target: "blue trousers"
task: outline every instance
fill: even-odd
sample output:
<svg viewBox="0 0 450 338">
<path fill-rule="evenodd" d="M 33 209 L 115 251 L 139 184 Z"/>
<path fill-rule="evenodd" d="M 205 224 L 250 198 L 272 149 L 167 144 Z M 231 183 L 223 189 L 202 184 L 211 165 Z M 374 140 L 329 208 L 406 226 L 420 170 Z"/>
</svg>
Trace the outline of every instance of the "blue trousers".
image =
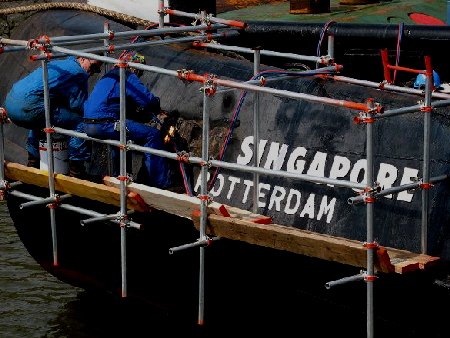
<svg viewBox="0 0 450 338">
<path fill-rule="evenodd" d="M 126 120 L 127 134 L 127 140 L 131 140 L 138 145 L 160 150 L 163 150 L 163 141 L 159 130 L 153 127 L 142 124 L 131 120 Z M 168 160 L 162 157 L 144 152 L 144 162 L 149 175 L 149 185 L 161 188 L 166 188 L 171 185 L 171 180 Z M 97 124 L 85 124 L 85 130 L 88 136 L 103 139 L 113 139 L 118 140 L 120 139 L 120 135 L 119 131 L 114 130 L 114 123 L 101 123 Z M 115 170 L 117 173 L 117 168 Z"/>
<path fill-rule="evenodd" d="M 29 110 L 23 109 L 23 105 L 18 104 L 16 105 L 14 100 L 7 100 L 6 105 L 8 116 L 15 124 L 25 128 L 30 129 L 26 146 L 27 151 L 37 158 L 39 158 L 39 131 L 45 127 L 45 114 L 41 107 Z M 62 108 L 56 108 L 52 110 L 51 121 L 52 125 L 58 127 L 84 133 L 84 124 L 81 116 L 70 110 Z M 90 159 L 91 153 L 91 142 L 77 137 L 69 137 L 68 148 L 68 156 L 70 160 L 86 160 Z"/>
</svg>

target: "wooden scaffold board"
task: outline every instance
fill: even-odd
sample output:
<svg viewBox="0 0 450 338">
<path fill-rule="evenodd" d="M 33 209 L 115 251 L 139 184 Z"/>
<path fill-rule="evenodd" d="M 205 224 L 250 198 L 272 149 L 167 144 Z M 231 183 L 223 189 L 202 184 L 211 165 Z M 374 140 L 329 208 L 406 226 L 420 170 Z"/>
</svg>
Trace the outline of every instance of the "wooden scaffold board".
<svg viewBox="0 0 450 338">
<path fill-rule="evenodd" d="M 248 211 L 225 205 L 215 202 L 208 204 L 207 235 L 226 238 L 309 256 L 359 267 L 366 267 L 366 249 L 363 242 L 308 231 L 272 223 L 270 217 L 254 214 Z M 180 194 L 136 183 L 129 183 L 127 187 L 128 195 L 127 201 L 129 210 L 146 211 L 150 208 L 161 210 L 182 217 L 192 219 L 195 227 L 199 230 L 200 224 L 200 201 L 197 197 Z M 104 177 L 104 184 L 99 184 L 62 175 L 55 174 L 55 190 L 113 205 L 120 206 L 120 181 L 112 177 Z M 395 272 L 400 274 L 415 270 L 427 268 L 437 262 L 439 258 L 387 247 L 378 247 L 375 262 L 375 269 L 385 273 Z M 48 172 L 14 163 L 5 164 L 5 174 L 8 179 L 20 181 L 41 187 L 48 187 Z"/>
</svg>

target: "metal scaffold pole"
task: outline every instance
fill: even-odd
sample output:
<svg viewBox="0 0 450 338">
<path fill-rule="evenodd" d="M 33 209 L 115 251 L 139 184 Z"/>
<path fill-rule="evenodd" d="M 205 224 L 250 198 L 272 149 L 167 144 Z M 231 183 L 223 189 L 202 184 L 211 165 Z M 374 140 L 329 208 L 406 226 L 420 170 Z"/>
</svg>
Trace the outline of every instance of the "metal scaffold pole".
<svg viewBox="0 0 450 338">
<path fill-rule="evenodd" d="M 207 205 L 209 201 L 208 192 L 207 190 L 209 150 L 209 120 L 210 98 L 208 94 L 206 82 L 203 89 L 203 117 L 202 140 L 202 156 L 203 164 L 201 168 L 201 195 L 199 196 L 201 200 L 200 207 L 200 241 L 207 241 L 206 231 L 207 215 L 208 217 Z M 204 324 L 204 308 L 205 286 L 205 247 L 201 246 L 200 249 L 199 282 L 199 299 L 198 322 L 199 326 Z"/>
<path fill-rule="evenodd" d="M 158 12 L 159 16 L 159 21 L 158 26 L 160 29 L 164 27 L 164 21 L 165 11 L 164 0 L 159 0 Z"/>
<path fill-rule="evenodd" d="M 127 184 L 126 161 L 126 73 L 125 73 L 127 64 L 124 63 L 119 64 L 120 84 L 120 124 L 119 122 L 120 130 L 120 177 L 119 175 L 120 183 L 120 217 L 122 221 L 120 224 L 121 228 L 121 264 L 122 286 L 122 297 L 127 297 L 128 294 L 127 289 L 127 250 L 126 233 L 128 224 L 126 211 L 127 205 Z"/>
<path fill-rule="evenodd" d="M 367 131 L 366 143 L 367 169 L 367 179 L 366 204 L 367 208 L 366 212 L 367 232 L 366 236 L 367 256 L 367 275 L 364 277 L 367 285 L 367 337 L 372 338 L 374 335 L 373 283 L 375 279 L 374 262 L 375 251 L 377 250 L 377 245 L 374 241 L 373 227 L 374 221 L 374 205 L 375 199 L 373 196 L 375 188 L 374 185 L 374 171 L 373 128 L 373 124 L 372 113 L 368 112 L 366 125 Z M 373 100 L 369 100 L 367 104 L 373 108 Z"/>
<path fill-rule="evenodd" d="M 49 178 L 49 189 L 50 197 L 55 197 L 54 172 L 53 145 L 51 132 L 53 131 L 51 128 L 50 95 L 49 91 L 48 74 L 48 61 L 46 60 L 41 61 L 43 76 L 43 91 L 44 97 L 45 119 L 46 123 L 45 129 L 46 135 L 47 151 Z M 57 239 L 56 218 L 56 214 L 55 210 L 56 204 L 52 203 L 53 204 L 49 204 L 52 237 L 53 253 L 53 263 L 56 267 L 58 264 L 58 250 Z"/>
<path fill-rule="evenodd" d="M 259 93 L 255 92 L 253 95 L 254 102 L 253 103 L 253 125 L 254 147 L 254 156 L 253 163 L 254 167 L 259 167 L 259 141 L 260 137 L 259 118 Z M 258 213 L 259 189 L 259 174 L 254 172 L 253 179 L 253 213 Z M 260 72 L 260 50 L 255 48 L 254 53 L 254 77 Z"/>
<path fill-rule="evenodd" d="M 431 127 L 431 115 L 432 111 L 431 102 L 432 89 L 434 85 L 433 82 L 433 71 L 429 57 L 425 57 L 426 71 L 425 93 L 424 106 L 422 110 L 424 114 L 424 120 L 423 163 L 422 186 L 421 184 L 422 192 L 422 217 L 421 240 L 421 254 L 427 254 L 428 226 L 429 214 L 429 194 L 431 186 L 430 181 L 430 149 Z"/>
</svg>

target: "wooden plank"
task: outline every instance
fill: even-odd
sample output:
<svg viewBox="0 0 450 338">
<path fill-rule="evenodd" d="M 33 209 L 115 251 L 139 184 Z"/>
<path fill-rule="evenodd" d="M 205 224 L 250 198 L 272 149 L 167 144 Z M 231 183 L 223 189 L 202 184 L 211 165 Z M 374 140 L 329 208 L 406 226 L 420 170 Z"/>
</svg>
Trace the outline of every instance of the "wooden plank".
<svg viewBox="0 0 450 338">
<path fill-rule="evenodd" d="M 360 267 L 366 267 L 366 249 L 362 242 L 308 231 L 276 224 L 266 224 L 267 217 L 236 208 L 213 202 L 209 206 L 207 233 L 212 236 L 217 236 L 281 250 Z M 128 208 L 140 211 L 148 211 L 147 205 L 180 216 L 192 219 L 199 230 L 199 214 L 200 202 L 198 198 L 150 187 L 131 182 L 128 186 Z M 108 177 L 103 180 L 107 186 L 58 174 L 55 177 L 55 189 L 61 192 L 95 200 L 113 205 L 120 206 L 120 181 L 114 178 Z M 439 258 L 396 249 L 379 247 L 375 260 L 375 270 L 383 272 L 395 272 L 400 274 L 419 269 L 424 269 L 435 264 Z M 5 176 L 11 180 L 17 180 L 42 187 L 48 187 L 48 172 L 15 163 L 5 163 Z"/>
<path fill-rule="evenodd" d="M 147 186 L 142 184 L 131 182 L 127 186 L 128 191 L 138 193 L 142 198 L 150 207 L 186 218 L 191 218 L 191 213 L 200 209 L 200 199 L 196 197 L 184 194 L 180 194 L 169 191 Z M 222 216 L 248 220 L 257 223 L 266 224 L 270 224 L 272 221 L 270 217 L 252 213 L 248 211 L 228 206 L 215 202 L 208 203 L 208 213 Z M 103 180 L 106 186 L 119 187 L 120 181 L 113 177 L 106 176 Z"/>
<path fill-rule="evenodd" d="M 120 207 L 120 190 L 116 188 L 103 185 L 59 174 L 55 174 L 55 190 L 60 192 L 90 199 Z M 5 176 L 9 179 L 35 185 L 41 187 L 48 187 L 49 183 L 48 172 L 34 168 L 28 167 L 17 163 L 5 162 Z M 148 208 L 136 194 L 136 192 L 128 195 L 126 208 L 139 211 L 148 211 Z"/>
<path fill-rule="evenodd" d="M 216 215 L 208 215 L 207 234 L 240 241 L 295 253 L 364 268 L 367 263 L 367 253 L 363 242 L 321 234 L 276 224 L 259 224 L 241 219 L 223 217 Z M 377 271 L 388 273 L 393 272 L 402 273 L 423 268 L 435 262 L 440 258 L 432 257 L 397 249 L 380 247 L 375 258 L 375 267 Z M 200 224 L 198 215 L 192 214 L 195 227 L 199 230 Z"/>
<path fill-rule="evenodd" d="M 169 191 L 132 182 L 127 185 L 128 191 L 136 193 L 140 195 L 147 205 L 156 209 L 160 210 L 186 218 L 190 218 L 192 212 L 200 209 L 200 199 L 196 197 L 185 195 L 187 194 L 180 194 Z M 208 203 L 208 213 L 224 216 L 228 216 L 228 212 L 222 204 L 215 202 Z M 120 181 L 115 178 L 106 176 L 104 180 L 105 185 L 113 187 L 119 187 Z"/>
</svg>

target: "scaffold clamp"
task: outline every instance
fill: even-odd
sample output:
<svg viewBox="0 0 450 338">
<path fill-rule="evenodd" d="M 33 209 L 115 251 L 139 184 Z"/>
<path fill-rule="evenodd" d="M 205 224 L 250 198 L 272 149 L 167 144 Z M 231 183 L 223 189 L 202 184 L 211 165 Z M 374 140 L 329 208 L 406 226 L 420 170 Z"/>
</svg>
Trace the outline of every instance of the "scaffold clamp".
<svg viewBox="0 0 450 338">
<path fill-rule="evenodd" d="M 173 254 L 179 251 L 197 247 L 206 247 L 211 245 L 214 241 L 219 240 L 220 240 L 220 237 L 212 237 L 205 236 L 204 239 L 200 239 L 195 242 L 187 244 L 182 245 L 177 247 L 173 247 L 169 249 L 169 254 Z"/>
<path fill-rule="evenodd" d="M 200 89 L 203 90 L 207 96 L 212 96 L 216 93 L 217 89 L 215 82 L 216 75 L 212 74 L 205 74 L 204 77 L 204 86 Z"/>
<path fill-rule="evenodd" d="M 208 204 L 212 203 L 213 199 L 211 195 L 208 194 L 204 195 L 199 195 L 196 197 L 202 201 L 206 201 L 207 205 Z"/>
<path fill-rule="evenodd" d="M 10 186 L 8 182 L 9 181 L 3 180 L 1 181 L 0 182 L 0 201 L 2 201 L 6 200 L 7 195 L 9 188 L 10 190 Z"/>
<path fill-rule="evenodd" d="M 189 158 L 190 154 L 188 152 L 184 151 L 181 151 L 177 153 L 177 160 L 182 163 L 190 163 Z"/>
<path fill-rule="evenodd" d="M 363 246 L 367 249 L 375 249 L 379 247 L 378 243 L 375 241 L 371 243 L 365 242 L 364 241 Z"/>
<path fill-rule="evenodd" d="M 1 107 L 0 108 L 0 123 L 10 123 L 11 121 L 7 116 L 7 112 L 5 108 Z"/>
<path fill-rule="evenodd" d="M 367 275 L 365 271 L 360 271 L 360 273 L 356 275 L 342 278 L 337 280 L 326 283 L 325 286 L 326 289 L 330 289 L 332 287 L 339 285 L 347 284 L 348 283 L 357 281 L 362 280 L 366 280 L 364 279 L 368 276 Z"/>
<path fill-rule="evenodd" d="M 181 69 L 176 71 L 179 79 L 183 81 L 188 81 L 189 79 L 189 75 L 193 73 L 193 70 Z"/>
</svg>

